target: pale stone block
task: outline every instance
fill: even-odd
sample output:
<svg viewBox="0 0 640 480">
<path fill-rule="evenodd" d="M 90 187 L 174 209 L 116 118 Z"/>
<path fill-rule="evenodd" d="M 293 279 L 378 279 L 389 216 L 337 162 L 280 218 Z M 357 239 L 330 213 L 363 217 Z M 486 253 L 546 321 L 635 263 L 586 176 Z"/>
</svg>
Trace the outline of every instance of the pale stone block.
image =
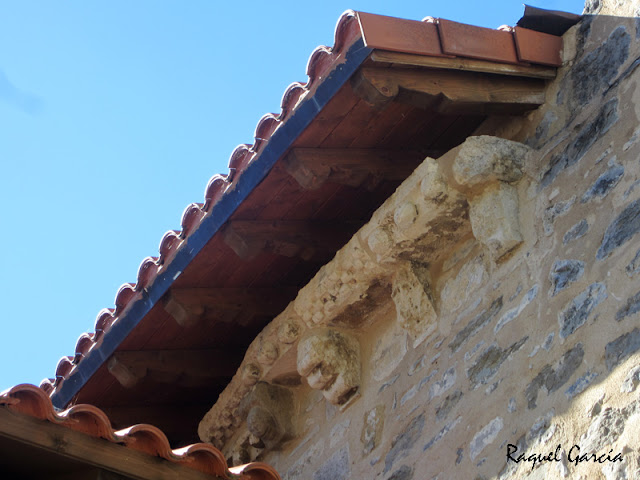
<svg viewBox="0 0 640 480">
<path fill-rule="evenodd" d="M 396 307 L 397 319 L 401 326 L 410 333 L 414 341 L 414 347 L 423 342 L 436 329 L 437 321 L 437 315 L 434 308 L 429 284 L 428 275 L 425 267 L 406 264 L 397 270 L 392 287 L 392 297 Z"/>
<path fill-rule="evenodd" d="M 520 229 L 518 198 L 517 191 L 513 186 L 503 183 L 497 183 L 486 189 L 480 196 L 473 198 L 470 202 L 470 210 L 469 214 L 473 233 L 477 240 L 488 248 L 494 260 L 499 259 L 518 245 L 523 241 Z"/>
</svg>

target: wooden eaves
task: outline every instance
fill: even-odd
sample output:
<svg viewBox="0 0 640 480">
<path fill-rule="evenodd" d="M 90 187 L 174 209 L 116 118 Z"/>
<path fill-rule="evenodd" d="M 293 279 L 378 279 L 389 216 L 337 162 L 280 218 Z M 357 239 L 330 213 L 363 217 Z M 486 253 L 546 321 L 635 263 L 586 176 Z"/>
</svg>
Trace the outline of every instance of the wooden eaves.
<svg viewBox="0 0 640 480">
<path fill-rule="evenodd" d="M 61 360 L 52 383 L 44 383 L 58 409 L 75 402 L 97 404 L 121 425 L 144 421 L 151 415 L 175 443 L 195 434 L 197 422 L 227 383 L 244 350 L 255 336 L 361 225 L 427 155 L 436 157 L 462 142 L 492 115 L 522 115 L 543 103 L 546 81 L 552 78 L 561 62 L 562 38 L 526 29 L 492 30 L 440 20 L 418 22 L 347 11 L 337 24 L 335 46 L 316 49 L 308 64 L 309 83 L 292 85 L 284 95 L 281 114 L 264 116 L 258 125 L 254 145 L 240 145 L 231 156 L 229 176 L 214 176 L 206 189 L 204 204 L 191 204 L 184 213 L 181 232 L 169 232 L 160 244 L 160 257 L 143 261 L 137 284 L 123 286 L 116 297 L 116 311 L 104 311 L 98 316 L 95 333 L 80 337 L 74 356 Z M 194 364 L 216 358 L 226 358 L 225 368 L 191 369 Z M 169 358 L 176 362 L 167 368 Z"/>
</svg>

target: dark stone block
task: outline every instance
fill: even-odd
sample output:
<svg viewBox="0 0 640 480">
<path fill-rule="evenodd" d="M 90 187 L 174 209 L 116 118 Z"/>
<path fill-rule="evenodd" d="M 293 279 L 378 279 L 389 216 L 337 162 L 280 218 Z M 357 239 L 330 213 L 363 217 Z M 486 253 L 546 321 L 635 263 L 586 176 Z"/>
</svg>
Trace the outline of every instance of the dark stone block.
<svg viewBox="0 0 640 480">
<path fill-rule="evenodd" d="M 390 451 L 386 454 L 384 473 L 386 474 L 392 467 L 395 461 L 408 455 L 409 452 L 420 437 L 425 424 L 424 414 L 422 414 L 412 420 L 403 432 L 398 435 L 392 442 Z"/>
<path fill-rule="evenodd" d="M 595 119 L 581 129 L 575 138 L 566 148 L 564 152 L 554 155 L 551 160 L 549 167 L 542 177 L 541 186 L 543 188 L 551 184 L 558 174 L 568 167 L 578 162 L 589 150 L 601 136 L 605 134 L 618 119 L 617 109 L 618 103 L 618 98 L 613 98 L 606 103 L 601 109 Z"/>
<path fill-rule="evenodd" d="M 550 277 L 552 286 L 551 292 L 551 296 L 555 296 L 560 291 L 566 288 L 571 283 L 576 281 L 583 275 L 585 266 L 584 262 L 576 260 L 559 260 L 554 262 L 550 273 Z"/>
<path fill-rule="evenodd" d="M 349 455 L 348 448 L 341 449 L 330 458 L 314 473 L 313 480 L 347 480 L 351 478 Z"/>
<path fill-rule="evenodd" d="M 538 391 L 544 386 L 548 394 L 553 393 L 564 385 L 578 368 L 582 362 L 584 355 L 583 345 L 579 343 L 573 348 L 565 352 L 558 365 L 554 368 L 548 363 L 527 387 L 525 391 L 525 397 L 528 403 L 528 409 L 536 408 L 537 404 Z"/>
<path fill-rule="evenodd" d="M 446 418 L 451 411 L 459 402 L 463 394 L 461 391 L 457 391 L 452 394 L 447 396 L 439 407 L 436 408 L 436 416 L 437 420 L 442 420 Z"/>
<path fill-rule="evenodd" d="M 605 360 L 607 368 L 610 371 L 625 359 L 640 349 L 640 330 L 637 328 L 617 338 L 605 346 Z"/>
<path fill-rule="evenodd" d="M 640 230 L 640 198 L 627 206 L 614 220 L 609 226 L 605 232 L 602 243 L 596 255 L 597 259 L 601 260 L 607 257 L 611 252 L 625 243 Z"/>
<path fill-rule="evenodd" d="M 387 480 L 412 480 L 414 476 L 413 469 L 408 466 L 403 465 L 390 476 Z"/>
<path fill-rule="evenodd" d="M 600 176 L 583 196 L 580 203 L 586 203 L 594 198 L 604 198 L 609 192 L 612 189 L 617 185 L 624 174 L 624 167 L 620 165 L 615 165 Z"/>
<path fill-rule="evenodd" d="M 628 241 L 632 237 L 640 230 L 640 198 L 626 207 L 607 228 L 604 233 L 604 237 L 596 255 L 598 260 L 608 257 L 611 252 Z"/>
<path fill-rule="evenodd" d="M 576 329 L 583 325 L 595 307 L 607 298 L 607 294 L 605 285 L 600 283 L 594 283 L 572 300 L 558 316 L 560 328 L 560 337 L 565 338 L 574 333 Z"/>
<path fill-rule="evenodd" d="M 503 305 L 503 297 L 501 296 L 493 301 L 490 307 L 482 312 L 477 316 L 455 336 L 452 342 L 448 345 L 453 353 L 457 352 L 460 348 L 470 337 L 474 336 L 477 332 L 494 318 L 500 311 Z"/>
<path fill-rule="evenodd" d="M 528 335 L 505 349 L 500 349 L 497 345 L 493 345 L 486 349 L 470 369 L 466 370 L 471 383 L 472 388 L 476 388 L 479 384 L 486 384 L 495 375 L 502 364 L 511 354 L 519 350 L 528 339 Z"/>
<path fill-rule="evenodd" d="M 576 63 L 566 80 L 569 84 L 569 107 L 571 112 L 576 112 L 610 85 L 621 67 L 628 58 L 631 38 L 622 25 L 614 30 L 603 44 L 593 51 L 587 54 Z"/>
<path fill-rule="evenodd" d="M 619 321 L 640 311 L 640 291 L 633 296 L 628 299 L 626 305 L 622 308 L 616 313 L 616 320 Z"/>
<path fill-rule="evenodd" d="M 563 244 L 567 245 L 566 244 L 571 241 L 582 237 L 586 234 L 589 228 L 587 221 L 583 219 L 572 227 L 566 233 L 563 238 Z"/>
</svg>

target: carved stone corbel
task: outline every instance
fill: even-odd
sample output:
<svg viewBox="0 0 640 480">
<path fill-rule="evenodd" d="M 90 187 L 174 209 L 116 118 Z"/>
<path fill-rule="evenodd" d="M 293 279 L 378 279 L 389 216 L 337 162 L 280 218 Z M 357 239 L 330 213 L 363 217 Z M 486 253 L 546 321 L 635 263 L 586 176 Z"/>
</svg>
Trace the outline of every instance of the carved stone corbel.
<svg viewBox="0 0 640 480">
<path fill-rule="evenodd" d="M 259 382 L 251 393 L 243 401 L 240 406 L 240 415 L 246 418 L 247 428 L 250 434 L 249 441 L 252 447 L 273 450 L 284 440 L 292 437 L 293 397 L 292 392 L 287 388 L 276 386 L 263 382 Z"/>
<path fill-rule="evenodd" d="M 346 404 L 354 398 L 360 385 L 360 347 L 358 341 L 351 336 L 335 329 L 312 330 L 309 335 L 302 339 L 298 345 L 297 358 L 297 369 L 300 375 L 306 378 L 309 385 L 314 389 L 321 390 L 325 398 L 332 404 L 341 406 Z"/>
<path fill-rule="evenodd" d="M 487 247 L 495 262 L 522 243 L 523 239 L 520 231 L 518 197 L 516 189 L 512 184 L 522 178 L 524 164 L 531 149 L 521 143 L 490 136 L 469 137 L 461 146 L 452 165 L 453 177 L 460 190 L 466 194 L 470 205 L 469 214 L 473 233 L 477 240 Z"/>
</svg>

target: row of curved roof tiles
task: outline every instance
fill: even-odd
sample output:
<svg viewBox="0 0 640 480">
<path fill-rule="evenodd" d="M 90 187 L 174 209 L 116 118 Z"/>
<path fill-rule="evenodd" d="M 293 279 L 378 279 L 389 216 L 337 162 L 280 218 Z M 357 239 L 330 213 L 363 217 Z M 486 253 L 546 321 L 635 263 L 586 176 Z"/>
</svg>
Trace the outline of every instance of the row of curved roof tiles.
<svg viewBox="0 0 640 480">
<path fill-rule="evenodd" d="M 25 415 L 69 428 L 92 437 L 101 438 L 110 442 L 117 443 L 152 456 L 160 457 L 164 459 L 204 473 L 227 479 L 236 478 L 229 475 L 241 474 L 244 480 L 280 480 L 278 473 L 271 467 L 261 462 L 257 462 L 229 469 L 222 453 L 210 444 L 200 443 L 177 449 L 172 449 L 166 436 L 161 430 L 152 425 L 140 424 L 118 431 L 112 430 L 110 420 L 104 412 L 95 406 L 84 404 L 79 404 L 60 412 L 56 412 L 49 397 L 42 389 L 30 384 L 23 384 L 14 387 L 0 394 L 0 406 Z"/>
</svg>

